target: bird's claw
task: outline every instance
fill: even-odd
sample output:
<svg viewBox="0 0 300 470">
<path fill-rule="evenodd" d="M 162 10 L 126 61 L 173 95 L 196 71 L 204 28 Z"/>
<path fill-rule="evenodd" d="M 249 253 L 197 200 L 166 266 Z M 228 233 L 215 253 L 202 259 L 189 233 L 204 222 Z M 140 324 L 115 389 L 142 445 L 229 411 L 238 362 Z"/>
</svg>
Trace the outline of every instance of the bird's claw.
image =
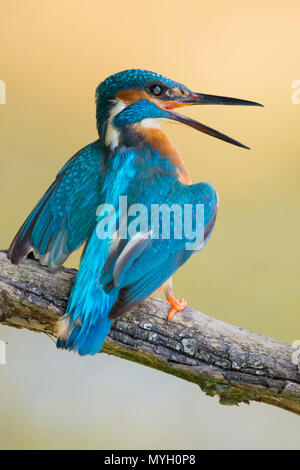
<svg viewBox="0 0 300 470">
<path fill-rule="evenodd" d="M 187 305 L 187 301 L 184 299 L 182 299 L 179 301 L 173 297 L 168 296 L 166 297 L 167 301 L 171 304 L 171 307 L 166 319 L 168 322 L 172 321 L 173 318 L 176 313 L 183 310 Z"/>
</svg>

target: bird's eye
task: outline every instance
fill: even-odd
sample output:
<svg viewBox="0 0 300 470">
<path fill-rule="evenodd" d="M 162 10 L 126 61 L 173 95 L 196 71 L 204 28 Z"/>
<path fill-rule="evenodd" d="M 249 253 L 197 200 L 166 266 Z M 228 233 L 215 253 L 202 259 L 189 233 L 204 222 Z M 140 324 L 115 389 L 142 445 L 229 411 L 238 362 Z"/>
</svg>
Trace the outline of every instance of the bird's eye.
<svg viewBox="0 0 300 470">
<path fill-rule="evenodd" d="M 156 96 L 160 96 L 162 94 L 163 90 L 161 86 L 157 84 L 150 86 L 150 91 Z"/>
</svg>

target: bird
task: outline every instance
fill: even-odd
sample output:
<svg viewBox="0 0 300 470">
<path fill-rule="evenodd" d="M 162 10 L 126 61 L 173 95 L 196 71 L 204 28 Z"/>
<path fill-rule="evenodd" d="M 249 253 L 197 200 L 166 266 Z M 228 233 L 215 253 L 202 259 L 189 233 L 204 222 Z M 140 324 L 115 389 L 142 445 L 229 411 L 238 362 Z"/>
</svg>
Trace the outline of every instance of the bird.
<svg viewBox="0 0 300 470">
<path fill-rule="evenodd" d="M 57 347 L 77 352 L 81 355 L 93 355 L 100 352 L 111 327 L 112 321 L 152 294 L 162 290 L 171 306 L 166 320 L 171 321 L 175 314 L 187 306 L 186 299 L 177 300 L 173 293 L 172 276 L 192 255 L 202 250 L 211 236 L 216 220 L 218 205 L 218 193 L 212 185 L 204 182 L 193 184 L 185 162 L 174 145 L 160 126 L 163 121 L 174 121 L 239 147 L 249 149 L 246 145 L 216 130 L 177 112 L 178 108 L 191 105 L 230 105 L 263 106 L 256 102 L 240 99 L 194 92 L 184 85 L 157 73 L 140 69 L 130 69 L 111 75 L 99 84 L 96 90 L 96 116 L 98 139 L 77 152 L 63 167 L 52 184 L 27 218 L 13 240 L 8 251 L 8 257 L 14 265 L 21 263 L 31 252 L 38 261 L 53 271 L 60 267 L 71 253 L 85 243 L 79 268 L 72 287 L 65 314 L 57 323 Z M 170 209 L 167 218 L 169 225 L 168 237 L 163 235 L 165 221 L 160 211 L 155 225 L 149 228 L 149 215 L 154 207 L 160 210 L 163 206 Z M 120 200 L 125 200 L 132 213 L 120 209 Z M 204 210 L 198 218 L 197 206 Z M 191 230 L 187 235 L 185 229 L 188 224 Z M 187 207 L 191 208 L 188 214 L 184 212 Z M 179 230 L 182 236 L 174 233 Z"/>
</svg>

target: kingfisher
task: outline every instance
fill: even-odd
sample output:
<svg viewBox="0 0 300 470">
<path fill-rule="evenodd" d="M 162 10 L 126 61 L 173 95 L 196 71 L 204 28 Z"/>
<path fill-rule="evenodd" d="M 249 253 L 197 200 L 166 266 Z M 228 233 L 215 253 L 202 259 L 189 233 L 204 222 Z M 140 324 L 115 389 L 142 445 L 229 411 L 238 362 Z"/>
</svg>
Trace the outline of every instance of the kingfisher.
<svg viewBox="0 0 300 470">
<path fill-rule="evenodd" d="M 180 107 L 200 104 L 262 106 L 256 102 L 239 99 L 193 92 L 184 85 L 154 72 L 132 69 L 117 73 L 105 79 L 96 89 L 96 115 L 98 138 L 75 154 L 63 167 L 52 184 L 27 218 L 14 238 L 8 251 L 8 257 L 14 265 L 21 263 L 31 252 L 39 262 L 54 271 L 60 267 L 71 253 L 85 243 L 80 265 L 72 287 L 65 314 L 57 325 L 57 347 L 71 350 L 83 355 L 99 353 L 110 330 L 112 321 L 155 292 L 162 291 L 171 306 L 166 320 L 171 321 L 176 312 L 183 310 L 187 304 L 185 299 L 177 300 L 173 293 L 172 276 L 193 254 L 202 250 L 210 237 L 215 224 L 219 198 L 214 187 L 208 183 L 193 184 L 185 162 L 160 125 L 162 121 L 175 121 L 236 146 L 248 149 L 245 145 L 220 132 L 177 112 Z M 162 236 L 164 225 L 161 209 L 162 205 L 173 209 L 168 219 L 170 228 L 167 236 Z M 149 226 L 148 214 L 154 206 L 159 208 L 157 227 Z M 118 205 L 122 197 L 130 209 L 124 230 L 124 213 Z M 176 228 L 182 229 L 184 224 L 189 226 L 191 235 L 174 233 Z M 203 208 L 202 218 L 197 216 L 197 207 Z M 181 215 L 187 206 L 191 209 L 188 214 Z M 106 231 L 101 229 L 106 220 Z M 136 230 L 128 230 L 133 224 Z M 138 224 L 135 216 L 139 213 Z"/>
</svg>

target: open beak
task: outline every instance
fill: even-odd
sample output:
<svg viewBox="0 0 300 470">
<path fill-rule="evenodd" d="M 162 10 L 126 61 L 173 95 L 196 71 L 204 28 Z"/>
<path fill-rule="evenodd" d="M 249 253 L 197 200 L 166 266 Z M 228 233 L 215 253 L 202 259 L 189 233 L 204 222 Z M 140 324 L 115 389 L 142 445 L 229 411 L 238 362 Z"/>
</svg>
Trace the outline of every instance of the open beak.
<svg viewBox="0 0 300 470">
<path fill-rule="evenodd" d="M 264 107 L 261 104 L 251 101 L 221 96 L 212 95 L 197 93 L 192 93 L 191 95 L 187 96 L 174 97 L 172 100 L 161 102 L 163 108 L 169 111 L 170 115 L 169 119 L 180 122 L 204 133 L 237 146 L 248 149 L 249 147 L 222 133 L 186 116 L 179 114 L 173 111 L 174 108 L 190 105 L 209 104 L 244 106 L 259 106 Z"/>
</svg>

